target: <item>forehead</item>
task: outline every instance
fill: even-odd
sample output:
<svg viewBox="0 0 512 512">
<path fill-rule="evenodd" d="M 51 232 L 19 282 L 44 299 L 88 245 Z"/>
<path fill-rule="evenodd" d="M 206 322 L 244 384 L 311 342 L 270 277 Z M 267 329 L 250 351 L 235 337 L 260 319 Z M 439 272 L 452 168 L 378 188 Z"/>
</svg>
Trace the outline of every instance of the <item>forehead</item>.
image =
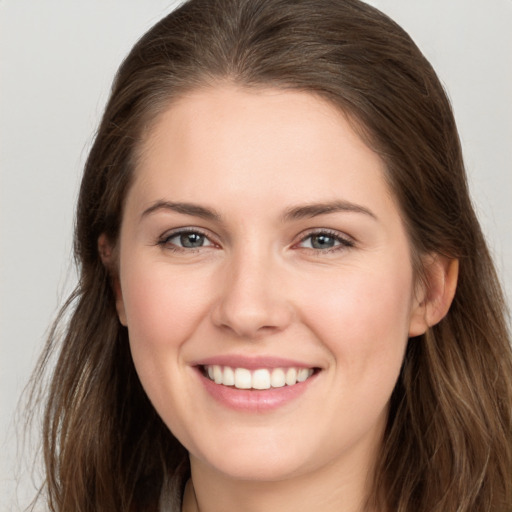
<svg viewBox="0 0 512 512">
<path fill-rule="evenodd" d="M 328 201 L 342 199 L 361 202 L 367 200 L 369 191 L 382 202 L 390 201 L 390 194 L 384 179 L 384 163 L 361 139 L 347 117 L 328 102 L 310 93 L 277 89 L 248 89 L 225 85 L 195 91 L 170 104 L 160 115 L 145 134 L 141 145 L 134 186 L 144 192 L 145 200 L 153 200 L 163 194 L 179 195 L 178 200 L 186 201 L 201 198 L 229 202 L 243 194 L 247 200 L 264 195 L 278 204 L 282 202 Z"/>
</svg>

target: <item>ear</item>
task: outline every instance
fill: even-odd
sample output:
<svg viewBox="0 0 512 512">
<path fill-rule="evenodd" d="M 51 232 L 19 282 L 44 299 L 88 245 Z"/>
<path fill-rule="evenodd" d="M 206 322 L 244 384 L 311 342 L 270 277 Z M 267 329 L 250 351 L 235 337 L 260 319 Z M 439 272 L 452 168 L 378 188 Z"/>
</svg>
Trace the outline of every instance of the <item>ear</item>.
<svg viewBox="0 0 512 512">
<path fill-rule="evenodd" d="M 424 261 L 425 275 L 425 279 L 422 283 L 421 290 L 418 290 L 416 300 L 411 315 L 409 330 L 409 337 L 418 336 L 425 333 L 427 329 L 442 320 L 449 310 L 455 294 L 457 283 L 459 267 L 459 261 L 436 254 L 427 257 Z"/>
<path fill-rule="evenodd" d="M 111 242 L 103 232 L 98 239 L 98 250 L 102 263 L 110 274 L 112 286 L 116 300 L 116 308 L 119 320 L 123 326 L 127 326 L 124 302 L 118 274 L 117 253 Z"/>
</svg>

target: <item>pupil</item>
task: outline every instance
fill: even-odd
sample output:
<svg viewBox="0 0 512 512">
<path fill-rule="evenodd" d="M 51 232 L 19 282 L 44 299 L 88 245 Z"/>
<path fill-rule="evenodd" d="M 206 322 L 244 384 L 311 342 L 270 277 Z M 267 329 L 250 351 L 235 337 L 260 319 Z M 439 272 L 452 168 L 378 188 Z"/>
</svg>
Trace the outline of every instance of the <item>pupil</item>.
<svg viewBox="0 0 512 512">
<path fill-rule="evenodd" d="M 319 249 L 321 249 L 330 248 L 334 246 L 335 241 L 333 237 L 328 235 L 321 234 L 319 235 L 314 235 L 312 238 L 312 247 Z"/>
<path fill-rule="evenodd" d="M 185 234 L 181 234 L 180 241 L 183 247 L 191 248 L 200 247 L 203 245 L 204 240 L 204 236 L 196 233 L 189 233 Z"/>
</svg>

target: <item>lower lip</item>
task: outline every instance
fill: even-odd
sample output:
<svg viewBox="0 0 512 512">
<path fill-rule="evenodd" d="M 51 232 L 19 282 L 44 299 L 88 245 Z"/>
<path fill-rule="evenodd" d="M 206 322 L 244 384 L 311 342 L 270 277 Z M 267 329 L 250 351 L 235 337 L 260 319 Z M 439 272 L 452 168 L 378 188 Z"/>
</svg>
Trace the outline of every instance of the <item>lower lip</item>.
<svg viewBox="0 0 512 512">
<path fill-rule="evenodd" d="M 218 384 L 203 375 L 203 373 L 198 368 L 198 374 L 207 392 L 218 402 L 225 406 L 236 410 L 257 412 L 262 411 L 269 411 L 279 408 L 296 399 L 305 393 L 318 374 L 314 374 L 305 381 L 297 383 L 291 386 L 285 386 L 278 388 L 271 388 L 264 390 L 244 390 Z"/>
</svg>

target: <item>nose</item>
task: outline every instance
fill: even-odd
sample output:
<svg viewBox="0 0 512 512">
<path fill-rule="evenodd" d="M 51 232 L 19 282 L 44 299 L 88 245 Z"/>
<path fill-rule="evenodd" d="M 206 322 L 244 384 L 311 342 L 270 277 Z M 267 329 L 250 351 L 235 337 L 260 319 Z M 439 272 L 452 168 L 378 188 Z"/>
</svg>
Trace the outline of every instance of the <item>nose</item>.
<svg viewBox="0 0 512 512">
<path fill-rule="evenodd" d="M 228 264 L 223 279 L 220 295 L 213 309 L 212 315 L 214 324 L 218 327 L 230 331 L 240 338 L 255 340 L 265 335 L 276 333 L 285 330 L 291 322 L 293 317 L 293 308 L 291 302 L 287 296 L 287 290 L 284 277 L 284 269 L 269 255 L 257 255 L 247 250 L 248 254 L 239 255 Z"/>
</svg>

